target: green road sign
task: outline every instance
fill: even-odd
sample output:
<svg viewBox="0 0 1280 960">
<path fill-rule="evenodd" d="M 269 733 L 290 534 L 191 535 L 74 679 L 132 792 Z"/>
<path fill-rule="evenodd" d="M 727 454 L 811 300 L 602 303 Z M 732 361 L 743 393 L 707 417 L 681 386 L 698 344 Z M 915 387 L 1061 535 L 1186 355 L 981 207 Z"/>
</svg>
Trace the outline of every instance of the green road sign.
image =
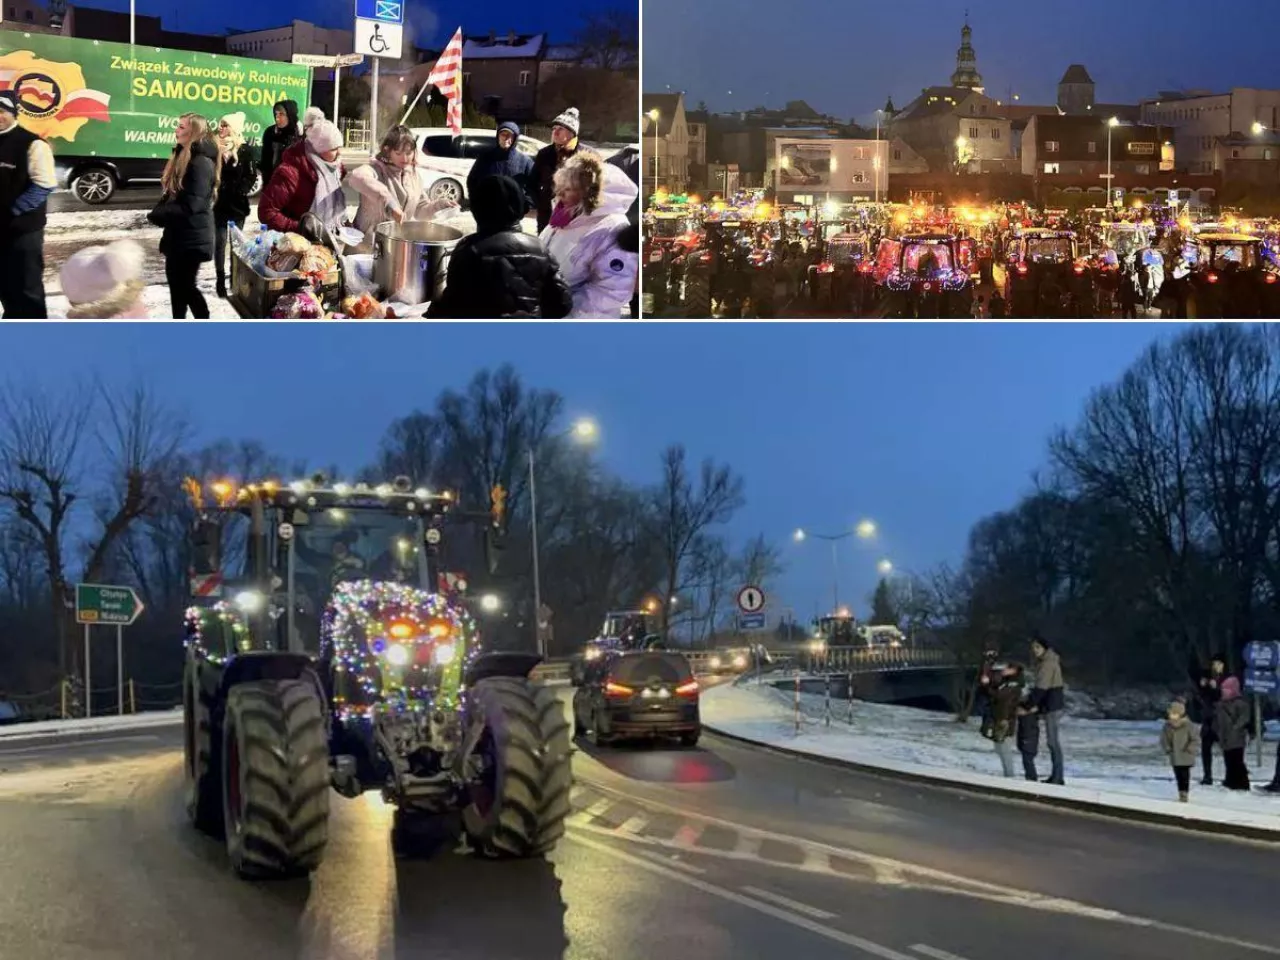
<svg viewBox="0 0 1280 960">
<path fill-rule="evenodd" d="M 79 624 L 132 625 L 145 607 L 132 588 L 128 587 L 88 584 L 76 584 L 76 619 Z"/>
</svg>

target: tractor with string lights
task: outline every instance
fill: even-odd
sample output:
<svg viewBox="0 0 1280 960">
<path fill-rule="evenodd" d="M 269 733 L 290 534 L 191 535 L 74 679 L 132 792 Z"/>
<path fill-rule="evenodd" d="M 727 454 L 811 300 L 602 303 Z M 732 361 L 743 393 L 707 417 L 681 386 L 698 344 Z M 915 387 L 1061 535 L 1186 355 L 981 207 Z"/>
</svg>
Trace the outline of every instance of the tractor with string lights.
<svg viewBox="0 0 1280 960">
<path fill-rule="evenodd" d="M 1080 254 L 1075 231 L 1033 227 L 1019 230 L 1009 244 L 1004 272 L 1004 298 L 1010 307 L 1010 316 L 1017 318 L 1046 317 L 1060 317 L 1068 312 L 1067 301 L 1092 308 L 1094 300 L 1092 270 Z"/>
<path fill-rule="evenodd" d="M 416 488 L 405 478 L 377 485 L 332 483 L 319 476 L 286 484 L 185 481 L 195 514 L 190 537 L 192 604 L 186 614 L 183 692 L 186 807 L 197 828 L 224 838 L 231 865 L 244 878 L 302 875 L 319 866 L 328 840 L 331 791 L 352 799 L 371 789 L 395 809 L 392 840 L 399 847 L 455 843 L 464 837 L 476 855 L 498 858 L 534 858 L 550 851 L 563 833 L 571 779 L 569 728 L 554 692 L 531 679 L 538 655 L 483 651 L 460 566 L 477 558 L 495 573 L 506 492 L 495 486 L 489 513 L 465 513 L 452 493 Z"/>
<path fill-rule="evenodd" d="M 915 318 L 961 318 L 969 315 L 973 296 L 972 274 L 961 258 L 961 240 L 952 233 L 936 230 L 920 231 L 882 238 L 876 252 L 872 275 L 889 301 L 892 316 Z"/>
</svg>

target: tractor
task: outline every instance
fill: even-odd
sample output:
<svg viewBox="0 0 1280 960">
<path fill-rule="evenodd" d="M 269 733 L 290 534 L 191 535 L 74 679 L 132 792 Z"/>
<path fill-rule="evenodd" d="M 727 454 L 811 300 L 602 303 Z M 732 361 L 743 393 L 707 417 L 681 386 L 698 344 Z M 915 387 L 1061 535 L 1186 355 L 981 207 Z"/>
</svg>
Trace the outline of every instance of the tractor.
<svg viewBox="0 0 1280 960">
<path fill-rule="evenodd" d="M 208 491 L 195 479 L 184 483 L 196 512 L 190 535 L 192 605 L 186 613 L 183 691 L 186 808 L 198 829 L 223 838 L 231 865 L 244 878 L 299 876 L 319 867 L 327 845 L 331 790 L 349 799 L 375 789 L 394 810 L 392 839 L 399 849 L 429 843 L 437 848 L 465 837 L 474 854 L 493 858 L 536 858 L 552 850 L 564 832 L 571 782 L 569 725 L 554 692 L 529 678 L 540 658 L 535 654 L 482 651 L 476 619 L 467 607 L 465 577 L 455 572 L 460 557 L 481 555 L 491 575 L 496 571 L 504 492 L 495 486 L 489 513 L 463 513 L 453 493 L 415 489 L 405 477 L 379 485 L 331 483 L 318 476 L 289 484 L 215 482 Z"/>
</svg>

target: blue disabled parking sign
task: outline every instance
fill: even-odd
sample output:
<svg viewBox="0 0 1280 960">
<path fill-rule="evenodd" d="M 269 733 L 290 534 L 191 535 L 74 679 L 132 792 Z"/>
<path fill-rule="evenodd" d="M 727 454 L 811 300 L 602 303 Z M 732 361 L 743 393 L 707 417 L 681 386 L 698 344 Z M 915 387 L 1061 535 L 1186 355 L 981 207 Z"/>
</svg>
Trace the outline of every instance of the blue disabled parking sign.
<svg viewBox="0 0 1280 960">
<path fill-rule="evenodd" d="M 399 24 L 404 23 L 404 0 L 356 0 L 356 15 L 357 19 L 374 20 L 384 23 Z"/>
</svg>

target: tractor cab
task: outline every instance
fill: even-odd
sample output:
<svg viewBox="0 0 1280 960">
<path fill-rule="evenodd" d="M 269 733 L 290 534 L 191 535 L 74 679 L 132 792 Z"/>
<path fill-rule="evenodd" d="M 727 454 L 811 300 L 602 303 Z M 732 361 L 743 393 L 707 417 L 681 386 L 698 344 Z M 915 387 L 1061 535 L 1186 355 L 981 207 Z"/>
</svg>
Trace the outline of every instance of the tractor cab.
<svg viewBox="0 0 1280 960">
<path fill-rule="evenodd" d="M 950 234 L 930 232 L 905 234 L 881 240 L 872 274 L 877 284 L 897 299 L 897 315 L 916 317 L 962 317 L 968 315 L 968 302 L 972 278 L 967 267 L 961 264 L 957 238 Z"/>
<path fill-rule="evenodd" d="M 1196 236 L 1190 279 L 1197 317 L 1243 319 L 1275 316 L 1280 308 L 1280 271 L 1263 255 L 1263 239 L 1253 234 L 1222 232 L 1205 232 Z"/>
<path fill-rule="evenodd" d="M 821 648 L 854 646 L 860 644 L 856 618 L 846 611 L 842 611 L 835 614 L 817 618 L 813 621 L 812 646 Z"/>
</svg>

